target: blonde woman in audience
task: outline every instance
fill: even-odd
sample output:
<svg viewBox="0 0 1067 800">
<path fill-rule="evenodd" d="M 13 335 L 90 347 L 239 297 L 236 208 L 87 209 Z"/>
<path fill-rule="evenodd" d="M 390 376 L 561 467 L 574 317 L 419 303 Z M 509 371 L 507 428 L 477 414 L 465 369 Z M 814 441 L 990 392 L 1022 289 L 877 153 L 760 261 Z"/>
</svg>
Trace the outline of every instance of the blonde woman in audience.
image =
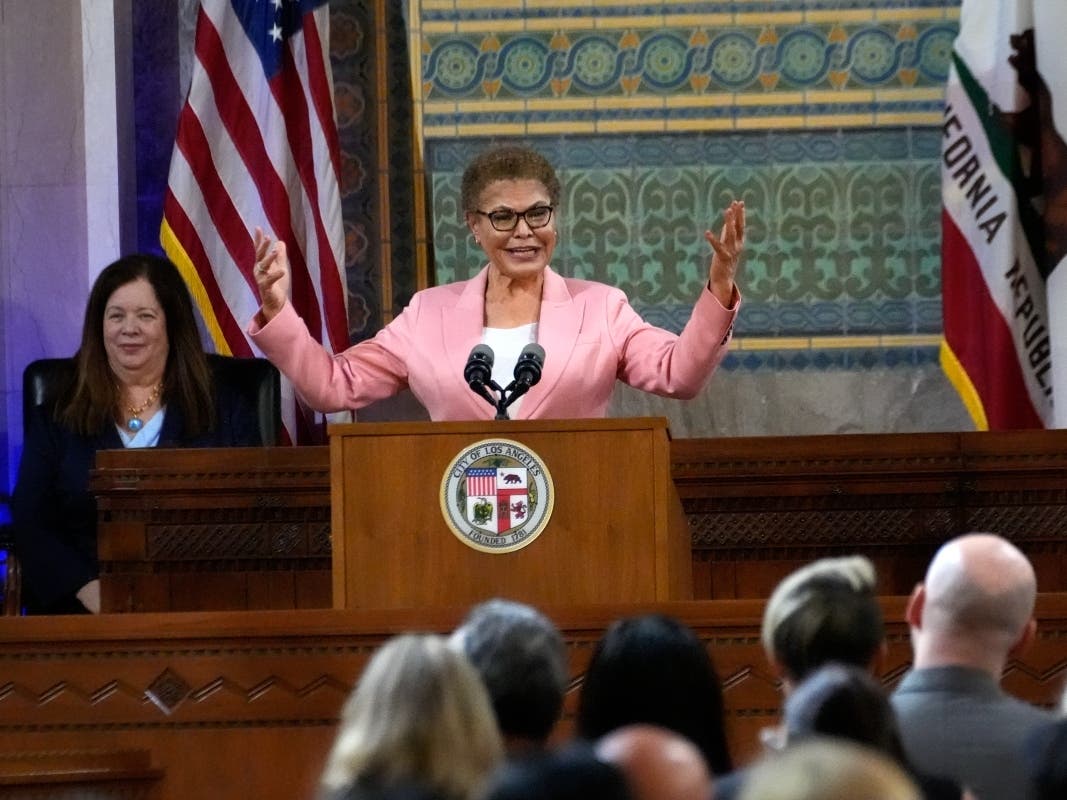
<svg viewBox="0 0 1067 800">
<path fill-rule="evenodd" d="M 473 800 L 480 795 L 490 774 L 503 757 L 502 744 L 488 696 L 475 670 L 461 653 L 449 647 L 443 637 L 428 635 L 402 635 L 387 642 L 371 660 L 343 710 L 339 730 L 321 779 L 322 797 L 367 800 L 414 798 L 445 800 Z"/>
<path fill-rule="evenodd" d="M 889 758 L 873 750 L 841 740 L 813 739 L 791 746 L 783 752 L 766 756 L 756 763 L 741 793 L 741 800 L 921 800 L 920 792 L 905 772 Z"/>
</svg>

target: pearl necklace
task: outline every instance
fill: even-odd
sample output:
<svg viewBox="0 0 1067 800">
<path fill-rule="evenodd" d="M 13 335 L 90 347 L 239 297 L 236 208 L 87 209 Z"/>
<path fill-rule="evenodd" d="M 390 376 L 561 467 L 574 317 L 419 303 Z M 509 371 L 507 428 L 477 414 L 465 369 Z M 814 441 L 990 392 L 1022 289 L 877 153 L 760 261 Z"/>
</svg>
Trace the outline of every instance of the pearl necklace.
<svg viewBox="0 0 1067 800">
<path fill-rule="evenodd" d="M 144 426 L 144 422 L 140 419 L 140 415 L 156 401 L 162 389 L 162 381 L 155 386 L 145 402 L 137 407 L 130 406 L 126 409 L 130 416 L 125 425 L 131 432 L 136 433 Z"/>
</svg>

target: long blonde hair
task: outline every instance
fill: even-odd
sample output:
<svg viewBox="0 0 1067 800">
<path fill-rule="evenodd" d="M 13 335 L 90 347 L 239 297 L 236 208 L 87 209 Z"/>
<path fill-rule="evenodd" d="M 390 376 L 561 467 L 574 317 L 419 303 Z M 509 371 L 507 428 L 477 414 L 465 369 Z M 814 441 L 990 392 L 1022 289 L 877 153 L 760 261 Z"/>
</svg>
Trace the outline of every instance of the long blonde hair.
<svg viewBox="0 0 1067 800">
<path fill-rule="evenodd" d="M 479 795 L 489 774 L 502 758 L 503 747 L 486 690 L 465 656 L 449 647 L 441 636 L 407 634 L 390 639 L 371 659 L 343 710 L 340 726 L 321 779 L 324 790 L 333 791 L 360 782 L 384 785 L 403 783 L 420 785 L 454 800 L 471 800 Z"/>
<path fill-rule="evenodd" d="M 921 792 L 903 769 L 888 757 L 872 749 L 843 740 L 827 738 L 813 738 L 787 747 L 784 751 L 765 756 L 753 765 L 741 791 L 740 800 L 921 800 Z"/>
</svg>

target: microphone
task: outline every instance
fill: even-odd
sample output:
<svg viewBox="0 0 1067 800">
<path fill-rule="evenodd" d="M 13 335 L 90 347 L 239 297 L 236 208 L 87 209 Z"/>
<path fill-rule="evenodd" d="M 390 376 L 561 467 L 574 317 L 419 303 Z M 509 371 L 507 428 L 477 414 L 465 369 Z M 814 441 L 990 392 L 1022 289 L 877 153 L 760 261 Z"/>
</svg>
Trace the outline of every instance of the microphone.
<svg viewBox="0 0 1067 800">
<path fill-rule="evenodd" d="M 519 355 L 514 372 L 514 376 L 517 386 L 524 386 L 528 389 L 539 382 L 541 378 L 545 354 L 544 348 L 536 343 L 530 343 L 525 346 Z"/>
<path fill-rule="evenodd" d="M 497 401 L 489 392 L 487 385 L 492 385 L 492 371 L 494 360 L 493 350 L 487 345 L 480 343 L 473 347 L 468 357 L 464 370 L 464 379 L 472 390 L 484 398 L 493 406 L 497 406 Z"/>
<path fill-rule="evenodd" d="M 542 371 L 545 355 L 544 348 L 535 342 L 525 345 L 518 358 L 514 372 L 514 380 L 505 390 L 508 395 L 502 406 L 505 408 L 527 392 L 534 385 L 541 379 Z"/>
</svg>

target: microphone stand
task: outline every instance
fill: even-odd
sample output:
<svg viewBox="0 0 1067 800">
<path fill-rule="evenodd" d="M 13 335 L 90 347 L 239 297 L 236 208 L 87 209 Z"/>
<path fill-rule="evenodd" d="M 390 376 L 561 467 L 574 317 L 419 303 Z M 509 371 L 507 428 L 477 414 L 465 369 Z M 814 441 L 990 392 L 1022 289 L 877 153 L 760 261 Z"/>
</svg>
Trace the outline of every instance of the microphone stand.
<svg viewBox="0 0 1067 800">
<path fill-rule="evenodd" d="M 469 387 L 496 408 L 495 420 L 510 420 L 507 409 L 511 404 L 529 390 L 530 385 L 524 382 L 513 381 L 505 388 L 500 387 L 496 382 L 491 379 L 487 381 L 472 381 Z M 494 398 L 488 389 L 495 391 L 498 397 Z"/>
</svg>

